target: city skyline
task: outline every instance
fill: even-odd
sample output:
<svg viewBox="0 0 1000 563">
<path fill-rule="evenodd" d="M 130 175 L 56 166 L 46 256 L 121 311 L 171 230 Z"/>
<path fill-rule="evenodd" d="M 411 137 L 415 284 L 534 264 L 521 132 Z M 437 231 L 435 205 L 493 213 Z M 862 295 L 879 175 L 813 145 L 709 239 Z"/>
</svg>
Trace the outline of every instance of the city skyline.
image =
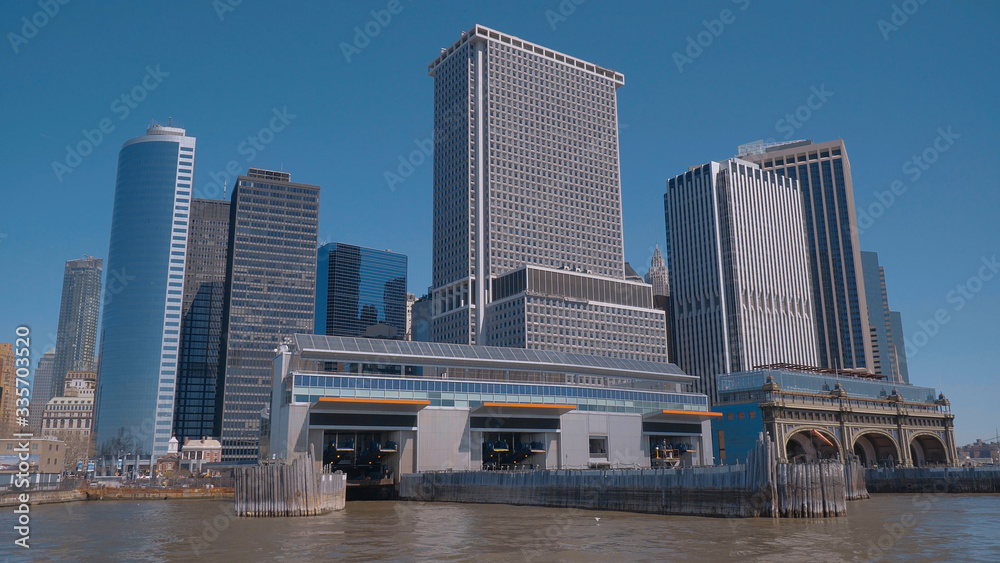
<svg viewBox="0 0 1000 563">
<path fill-rule="evenodd" d="M 987 415 L 991 411 L 989 406 L 981 401 L 977 403 L 978 389 L 987 384 L 990 366 L 995 365 L 988 347 L 996 332 L 987 330 L 986 320 L 995 314 L 998 290 L 990 281 L 995 271 L 988 268 L 995 251 L 995 228 L 982 221 L 984 210 L 990 208 L 989 203 L 962 207 L 961 221 L 957 221 L 956 191 L 976 198 L 975 192 L 963 192 L 963 186 L 977 185 L 959 165 L 982 160 L 983 131 L 960 113 L 945 111 L 933 112 L 930 105 L 923 109 L 931 113 L 912 124 L 899 122 L 898 115 L 914 115 L 924 95 L 918 92 L 916 100 L 897 101 L 891 89 L 879 95 L 868 112 L 886 117 L 889 121 L 879 126 L 897 129 L 895 143 L 887 142 L 888 138 L 864 139 L 871 134 L 871 129 L 856 120 L 842 118 L 847 109 L 838 103 L 842 98 L 849 107 L 851 93 L 847 87 L 833 85 L 840 71 L 828 66 L 828 74 L 817 73 L 798 77 L 772 89 L 786 88 L 790 92 L 802 92 L 800 101 L 791 95 L 763 108 L 760 112 L 766 115 L 772 111 L 776 118 L 809 102 L 810 85 L 820 89 L 824 79 L 829 90 L 836 93 L 819 109 L 813 109 L 812 119 L 796 121 L 802 125 L 794 129 L 794 137 L 815 139 L 842 138 L 850 144 L 859 219 L 864 231 L 861 238 L 861 249 L 878 251 L 890 276 L 889 285 L 893 307 L 903 313 L 904 332 L 918 353 L 909 358 L 911 379 L 916 383 L 941 387 L 954 402 L 958 418 L 957 433 L 969 432 L 967 442 L 977 436 L 977 428 L 990 427 Z M 662 69 L 646 73 L 616 47 L 600 39 L 590 46 L 587 31 L 599 19 L 613 16 L 593 6 L 580 7 L 576 15 L 553 30 L 539 8 L 537 22 L 513 23 L 510 16 L 495 11 L 490 17 L 471 15 L 458 10 L 430 29 L 420 29 L 416 22 L 403 23 L 410 12 L 417 13 L 417 6 L 406 5 L 406 10 L 365 50 L 348 64 L 341 61 L 335 61 L 342 72 L 355 72 L 364 64 L 367 71 L 385 64 L 397 41 L 429 46 L 430 51 L 451 41 L 459 29 L 465 29 L 477 21 L 564 52 L 573 53 L 620 69 L 633 81 L 622 93 L 623 104 L 627 99 L 630 107 L 623 109 L 620 126 L 622 138 L 623 172 L 623 205 L 625 216 L 625 258 L 636 264 L 647 264 L 654 245 L 662 242 L 662 220 L 649 219 L 644 208 L 655 208 L 658 197 L 649 195 L 662 190 L 663 181 L 678 169 L 694 162 L 729 156 L 733 144 L 768 136 L 768 122 L 750 119 L 721 134 L 701 135 L 682 151 L 674 151 L 678 144 L 665 141 L 652 143 L 635 100 L 657 92 L 643 75 L 677 78 L 683 86 L 685 79 L 700 80 L 726 57 L 731 56 L 738 37 L 748 31 L 740 28 L 740 19 L 679 74 L 668 62 Z M 427 218 L 420 218 L 429 207 L 429 165 L 420 166 L 400 184 L 394 184 L 395 191 L 386 189 L 383 171 L 397 172 L 397 156 L 402 155 L 408 162 L 412 151 L 421 150 L 414 140 L 421 140 L 430 135 L 429 116 L 420 107 L 426 107 L 430 88 L 424 75 L 422 81 L 412 80 L 412 89 L 422 101 L 402 111 L 415 114 L 411 118 L 400 120 L 399 133 L 391 147 L 380 151 L 381 165 L 377 158 L 371 161 L 374 179 L 366 185 L 370 190 L 355 190 L 389 206 L 386 212 L 400 215 L 402 209 L 412 209 L 408 214 L 414 221 L 404 221 L 417 236 L 406 238 L 392 232 L 381 233 L 349 223 L 340 228 L 328 212 L 320 212 L 328 218 L 321 222 L 320 235 L 336 234 L 336 239 L 376 247 L 391 247 L 411 256 L 411 292 L 422 294 L 429 283 L 429 230 Z M 65 237 L 59 227 L 53 227 L 54 236 L 63 238 L 55 249 L 40 250 L 53 243 L 43 237 L 40 247 L 24 241 L 23 223 L 4 222 L 1 228 L 6 235 L 0 245 L 0 252 L 11 253 L 8 258 L 24 257 L 26 266 L 39 272 L 40 286 L 27 293 L 33 305 L 24 307 L 11 303 L 10 315 L 3 316 L 10 323 L 33 323 L 39 343 L 36 355 L 46 350 L 44 342 L 47 333 L 53 333 L 51 281 L 46 288 L 45 279 L 53 266 L 41 264 L 43 257 L 49 262 L 60 263 L 70 257 L 84 253 L 99 255 L 102 244 L 97 240 L 103 235 L 84 230 L 80 237 Z M 116 151 L 123 138 L 139 134 L 142 124 L 133 116 L 114 131 L 117 136 L 107 134 L 100 148 L 58 183 L 48 164 L 56 155 L 45 150 L 33 149 L 39 158 L 24 158 L 42 170 L 37 179 L 49 176 L 42 182 L 21 182 L 48 185 L 53 189 L 66 190 L 67 182 L 79 187 L 78 193 L 94 195 L 96 215 L 107 217 L 110 207 L 106 184 L 98 179 L 107 176 L 108 162 L 106 150 Z M 277 131 L 276 127 L 264 138 L 273 139 L 259 155 L 253 164 L 277 170 L 282 162 L 317 184 L 328 185 L 327 176 L 311 176 L 311 166 L 301 173 L 298 164 L 306 159 L 294 155 L 300 143 L 312 143 L 307 134 Z M 235 122 L 254 123 L 253 113 L 259 101 L 241 108 L 238 120 L 235 109 L 219 120 L 206 119 L 200 125 L 193 103 L 189 101 L 184 121 L 195 135 L 202 136 L 202 130 L 211 131 L 218 144 L 238 136 L 224 133 L 226 129 L 243 131 Z M 168 81 L 181 75 L 180 65 L 163 63 L 164 70 L 174 75 L 165 78 L 161 90 L 148 92 L 149 101 L 135 111 L 136 115 L 163 117 L 182 113 L 169 98 L 178 94 L 177 87 L 171 87 Z M 928 33 L 927 23 L 916 18 L 885 42 L 873 23 L 884 14 L 872 8 L 870 12 L 872 45 L 890 50 L 901 42 L 914 49 L 914 42 Z M 224 147 L 208 158 L 200 157 L 200 172 L 195 185 L 208 186 L 213 177 L 222 178 L 228 158 L 242 158 L 236 142 L 229 155 Z M 701 19 L 714 17 L 693 8 L 676 26 L 677 42 L 666 41 L 665 55 L 684 50 L 683 36 L 697 34 Z M 308 116 L 291 104 L 285 114 L 280 94 L 266 99 L 274 102 L 274 110 L 297 127 L 309 128 L 316 115 Z M 128 91 L 136 81 L 146 75 L 145 66 L 139 66 L 143 71 L 134 77 L 122 78 L 109 90 L 102 90 L 89 107 L 100 113 L 105 102 L 118 91 Z M 63 144 L 76 142 L 74 130 L 94 127 L 78 115 L 60 118 L 70 123 L 53 147 L 60 150 Z M 33 49 L 43 50 L 52 49 L 45 42 L 60 42 L 53 27 L 25 46 L 17 63 L 23 65 Z M 911 155 L 922 156 L 927 147 L 934 148 L 938 138 L 935 151 L 947 146 L 953 153 L 934 155 L 935 165 L 924 169 L 915 164 L 905 167 Z M 223 22 L 213 21 L 214 13 L 206 14 L 212 25 L 239 25 L 239 19 L 254 14 L 257 8 L 243 6 Z M 292 126 L 283 122 L 269 105 L 259 109 L 261 126 Z M 691 134 L 696 131 L 684 117 L 678 124 L 661 118 L 662 114 L 654 112 L 651 121 Z M 336 35 L 330 49 L 333 57 L 339 54 L 337 42 L 352 40 L 350 31 L 345 24 L 342 37 Z M 986 96 L 996 84 L 989 84 L 981 92 L 952 94 L 952 100 Z M 912 68 L 934 50 L 929 48 L 904 61 L 904 68 Z M 368 17 L 361 9 L 347 13 L 347 20 L 363 25 Z M 651 149 L 674 152 L 667 162 L 652 156 Z M 749 18 L 764 18 L 763 14 L 752 15 L 753 10 L 767 8 L 754 6 L 746 11 L 747 27 L 754 27 Z M 5 285 L 9 294 L 24 290 L 12 280 Z M 53 133 L 51 126 L 32 127 L 21 125 L 26 130 Z M 357 202 L 359 196 L 337 188 L 345 193 L 347 206 Z M 892 181 L 901 180 L 904 191 L 891 192 Z M 65 26 L 73 16 L 67 11 L 57 23 Z M 75 196 L 71 195 L 64 205 L 76 210 Z M 965 418 L 966 410 L 978 412 L 978 419 Z M 416 49 L 419 59 L 426 59 L 426 49 Z M 776 126 L 769 134 L 779 136 L 784 132 Z M 359 139 L 363 145 L 367 134 L 362 127 Z M 12 201 L 33 201 L 16 194 Z M 345 131 L 352 131 L 348 120 L 341 123 Z M 765 90 L 752 90 L 747 96 L 758 96 Z M 893 248 L 893 238 L 907 243 Z M 412 65 L 405 55 L 398 64 Z M 655 164 L 638 165 L 636 161 L 655 161 Z M 393 75 L 395 62 L 385 68 Z M 899 107 L 886 105 L 891 97 Z M 704 118 L 709 115 L 702 110 L 694 112 Z M 36 174 L 23 172 L 25 181 Z M 927 20 L 932 20 L 931 8 L 927 8 Z M 921 172 L 916 180 L 910 170 Z M 351 150 L 341 154 L 350 160 Z M 781 126 L 796 127 L 786 120 Z M 685 94 L 675 90 L 675 94 L 684 99 Z M 119 115 L 111 112 L 111 118 L 117 120 Z M 405 80 L 411 81 L 408 68 Z M 933 44 L 932 48 L 944 48 L 939 44 Z M 953 101 L 950 105 L 956 107 L 961 103 Z M 380 101 L 395 100 L 391 96 Z M 906 143 L 906 136 L 915 140 Z M 427 15 L 417 15 L 418 21 Z"/>
</svg>

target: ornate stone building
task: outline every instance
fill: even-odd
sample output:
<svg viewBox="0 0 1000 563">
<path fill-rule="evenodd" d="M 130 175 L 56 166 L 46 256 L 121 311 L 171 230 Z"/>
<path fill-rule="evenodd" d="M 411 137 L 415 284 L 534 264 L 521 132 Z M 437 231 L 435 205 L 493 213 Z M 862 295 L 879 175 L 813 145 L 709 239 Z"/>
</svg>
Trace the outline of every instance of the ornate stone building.
<svg viewBox="0 0 1000 563">
<path fill-rule="evenodd" d="M 739 373 L 719 375 L 720 403 L 712 409 L 724 414 L 712 424 L 716 435 L 716 457 L 724 463 L 734 463 L 744 457 L 759 433 L 766 432 L 775 438 L 784 461 L 795 462 L 822 459 L 844 459 L 849 455 L 857 455 L 865 466 L 955 466 L 958 459 L 956 450 L 950 401 L 930 388 L 890 382 L 884 378 L 855 372 L 779 364 Z"/>
</svg>

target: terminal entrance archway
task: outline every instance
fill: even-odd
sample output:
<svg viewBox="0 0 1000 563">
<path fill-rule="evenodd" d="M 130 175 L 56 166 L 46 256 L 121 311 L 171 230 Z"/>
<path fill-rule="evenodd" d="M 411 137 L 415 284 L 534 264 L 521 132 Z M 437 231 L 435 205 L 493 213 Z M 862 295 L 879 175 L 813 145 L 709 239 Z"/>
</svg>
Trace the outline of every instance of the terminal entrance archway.
<svg viewBox="0 0 1000 563">
<path fill-rule="evenodd" d="M 483 432 L 482 455 L 482 466 L 484 470 L 507 470 L 544 468 L 546 451 L 544 433 L 522 432 Z"/>
<path fill-rule="evenodd" d="M 399 463 L 395 457 L 398 452 L 398 432 L 387 431 L 383 432 L 375 431 L 360 432 L 354 431 L 324 431 L 323 464 L 333 471 L 344 471 L 349 481 L 364 480 L 379 480 L 391 478 Z"/>
<path fill-rule="evenodd" d="M 884 434 L 873 432 L 866 432 L 856 438 L 853 449 L 854 453 L 865 467 L 894 467 L 900 460 L 900 453 L 894 441 Z"/>
<path fill-rule="evenodd" d="M 839 459 L 840 450 L 835 437 L 827 432 L 814 429 L 799 430 L 788 437 L 785 448 L 786 458 L 790 463 L 807 463 L 825 459 Z"/>
<path fill-rule="evenodd" d="M 913 438 L 910 443 L 910 452 L 913 465 L 919 467 L 938 465 L 946 465 L 948 462 L 948 457 L 944 443 L 938 437 L 926 434 L 922 434 Z"/>
</svg>

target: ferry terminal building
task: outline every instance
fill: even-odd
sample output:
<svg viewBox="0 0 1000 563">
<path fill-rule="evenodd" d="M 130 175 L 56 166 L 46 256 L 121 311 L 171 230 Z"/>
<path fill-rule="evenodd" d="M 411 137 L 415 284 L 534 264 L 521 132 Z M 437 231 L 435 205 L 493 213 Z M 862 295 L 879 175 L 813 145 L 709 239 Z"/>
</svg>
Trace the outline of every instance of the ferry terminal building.
<svg viewBox="0 0 1000 563">
<path fill-rule="evenodd" d="M 712 465 L 711 420 L 721 415 L 709 411 L 707 396 L 689 391 L 696 379 L 672 364 L 527 349 L 297 334 L 281 347 L 275 360 L 272 403 L 262 428 L 261 457 L 292 460 L 313 450 L 326 469 L 346 471 L 349 480 L 397 481 L 402 473 L 445 470 L 637 468 Z"/>
</svg>

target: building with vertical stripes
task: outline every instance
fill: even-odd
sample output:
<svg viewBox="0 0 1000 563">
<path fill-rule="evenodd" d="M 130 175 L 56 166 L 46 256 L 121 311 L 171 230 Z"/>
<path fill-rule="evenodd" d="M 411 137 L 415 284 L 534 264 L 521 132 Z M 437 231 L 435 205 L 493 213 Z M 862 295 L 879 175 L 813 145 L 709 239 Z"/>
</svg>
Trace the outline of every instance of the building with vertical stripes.
<svg viewBox="0 0 1000 563">
<path fill-rule="evenodd" d="M 843 139 L 816 144 L 811 141 L 796 141 L 770 146 L 759 146 L 759 150 L 740 150 L 741 157 L 758 164 L 762 169 L 797 180 L 801 189 L 808 249 L 814 311 L 819 347 L 819 365 L 833 369 L 872 369 L 874 361 L 868 324 L 869 320 L 859 243 L 850 165 Z"/>
<path fill-rule="evenodd" d="M 696 389 L 716 400 L 715 376 L 777 362 L 815 365 L 817 348 L 808 271 L 808 258 L 799 186 L 793 179 L 785 178 L 745 160 L 736 158 L 697 166 L 667 181 L 665 204 L 672 326 L 677 356 L 671 359 L 686 372 L 701 377 Z"/>
<path fill-rule="evenodd" d="M 103 259 L 86 256 L 84 258 L 67 261 L 65 265 L 55 354 L 52 375 L 49 384 L 49 398 L 59 396 L 63 393 L 67 371 L 89 371 L 95 369 L 94 361 L 95 357 L 98 320 L 101 302 L 101 284 Z"/>
</svg>

